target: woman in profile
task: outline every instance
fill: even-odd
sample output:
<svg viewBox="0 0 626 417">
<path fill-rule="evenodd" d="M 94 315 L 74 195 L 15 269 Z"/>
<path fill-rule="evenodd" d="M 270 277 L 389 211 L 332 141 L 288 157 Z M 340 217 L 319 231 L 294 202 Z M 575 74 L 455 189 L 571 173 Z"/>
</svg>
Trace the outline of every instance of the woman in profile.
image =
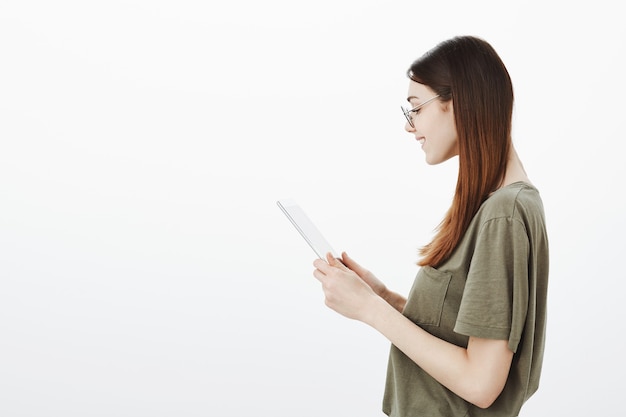
<svg viewBox="0 0 626 417">
<path fill-rule="evenodd" d="M 361 321 L 375 328 L 392 343 L 389 360 L 383 406 L 384 414 L 396 417 L 423 416 L 517 416 L 523 404 L 538 388 L 544 349 L 548 271 L 548 244 L 543 207 L 539 192 L 531 183 L 513 146 L 511 137 L 513 90 L 508 71 L 494 49 L 484 40 L 466 36 L 444 41 L 415 61 L 409 69 L 408 109 L 402 108 L 407 122 L 405 128 L 421 146 L 428 164 L 439 164 L 458 155 L 459 171 L 454 199 L 432 241 L 421 249 L 418 272 L 408 297 L 391 291 L 370 272 L 343 252 L 341 262 L 329 255 L 327 261 L 315 260 L 314 275 L 322 284 L 327 306 L 344 316 Z"/>
</svg>

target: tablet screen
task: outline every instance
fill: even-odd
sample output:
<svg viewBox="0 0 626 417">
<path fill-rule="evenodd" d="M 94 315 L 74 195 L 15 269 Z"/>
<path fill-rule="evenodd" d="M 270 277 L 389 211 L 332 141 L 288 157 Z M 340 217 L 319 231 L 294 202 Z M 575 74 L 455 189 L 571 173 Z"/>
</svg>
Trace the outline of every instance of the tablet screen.
<svg viewBox="0 0 626 417">
<path fill-rule="evenodd" d="M 305 213 L 295 201 L 289 199 L 277 200 L 278 205 L 294 226 L 314 251 L 320 259 L 326 260 L 326 254 L 330 252 L 334 258 L 339 258 L 336 253 L 317 228 Z"/>
</svg>

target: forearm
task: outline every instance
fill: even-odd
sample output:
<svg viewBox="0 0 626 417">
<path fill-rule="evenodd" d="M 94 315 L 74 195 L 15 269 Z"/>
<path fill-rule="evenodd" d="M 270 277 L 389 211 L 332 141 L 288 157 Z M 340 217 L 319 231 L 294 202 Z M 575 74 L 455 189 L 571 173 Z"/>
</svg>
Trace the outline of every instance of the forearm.
<svg viewBox="0 0 626 417">
<path fill-rule="evenodd" d="M 480 407 L 488 407 L 502 390 L 501 372 L 491 372 L 484 363 L 470 356 L 467 349 L 460 347 L 431 335 L 404 316 L 390 303 L 385 303 L 381 299 L 373 301 L 369 316 L 364 321 L 385 336 L 393 344 L 425 371 L 440 383 L 450 390 L 466 400 Z"/>
<path fill-rule="evenodd" d="M 406 302 L 406 298 L 399 294 L 389 290 L 385 287 L 381 294 L 379 294 L 384 300 L 396 310 L 401 313 L 404 309 Z"/>
</svg>

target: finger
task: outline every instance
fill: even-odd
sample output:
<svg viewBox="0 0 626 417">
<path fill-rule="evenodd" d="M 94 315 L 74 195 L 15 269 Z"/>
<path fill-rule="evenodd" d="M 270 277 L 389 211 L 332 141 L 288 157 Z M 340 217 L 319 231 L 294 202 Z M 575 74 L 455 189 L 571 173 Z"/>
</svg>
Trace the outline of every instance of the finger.
<svg viewBox="0 0 626 417">
<path fill-rule="evenodd" d="M 327 260 L 329 265 L 331 266 L 342 270 L 345 271 L 349 270 L 342 262 L 341 260 L 334 257 L 331 253 L 327 253 Z"/>
<path fill-rule="evenodd" d="M 315 269 L 313 272 L 313 276 L 319 281 L 322 283 L 325 281 L 326 277 L 326 275 L 318 269 Z"/>
<path fill-rule="evenodd" d="M 330 271 L 330 267 L 328 263 L 323 260 L 318 258 L 314 260 L 313 265 L 314 267 L 324 273 L 328 273 Z"/>
<path fill-rule="evenodd" d="M 350 258 L 346 252 L 342 252 L 342 261 L 347 267 L 356 272 L 360 274 L 366 270 L 355 261 L 351 258 Z"/>
<path fill-rule="evenodd" d="M 312 263 L 314 267 L 320 269 L 318 268 L 322 265 L 320 265 L 320 261 L 317 257 L 313 262 L 314 263 Z"/>
</svg>

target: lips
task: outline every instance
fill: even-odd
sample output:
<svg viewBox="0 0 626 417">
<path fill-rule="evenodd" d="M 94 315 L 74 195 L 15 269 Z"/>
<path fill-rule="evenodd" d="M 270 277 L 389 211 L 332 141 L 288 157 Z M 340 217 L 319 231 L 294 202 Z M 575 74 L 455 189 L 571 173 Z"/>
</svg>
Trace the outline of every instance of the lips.
<svg viewBox="0 0 626 417">
<path fill-rule="evenodd" d="M 417 138 L 417 141 L 421 144 L 419 145 L 423 145 L 425 141 L 425 138 L 421 137 L 422 138 Z"/>
</svg>

